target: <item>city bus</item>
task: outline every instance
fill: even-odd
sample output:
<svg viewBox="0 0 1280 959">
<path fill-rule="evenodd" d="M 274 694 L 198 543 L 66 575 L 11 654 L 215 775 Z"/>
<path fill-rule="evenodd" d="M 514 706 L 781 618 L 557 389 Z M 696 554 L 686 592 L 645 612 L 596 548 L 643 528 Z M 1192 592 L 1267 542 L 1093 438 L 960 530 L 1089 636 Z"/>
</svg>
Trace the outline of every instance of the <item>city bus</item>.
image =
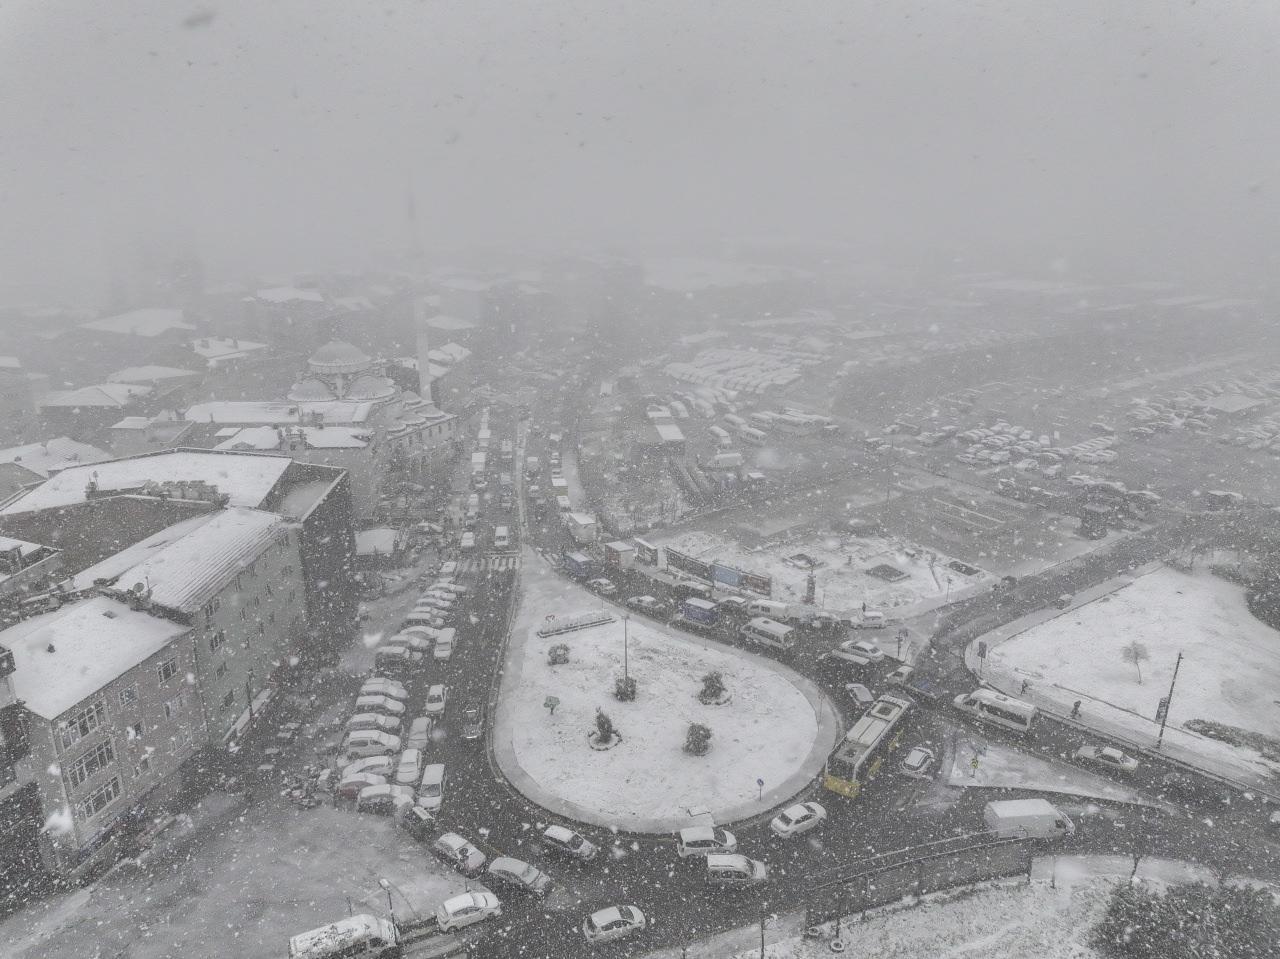
<svg viewBox="0 0 1280 959">
<path fill-rule="evenodd" d="M 826 789 L 850 798 L 856 798 L 864 787 L 878 772 L 886 758 L 901 742 L 905 717 L 913 705 L 912 700 L 887 694 L 879 697 L 854 725 L 828 760 L 822 783 Z"/>
<path fill-rule="evenodd" d="M 979 688 L 973 692 L 956 696 L 953 702 L 954 707 L 980 721 L 1025 733 L 1030 731 L 1038 715 L 1038 709 L 1033 705 L 986 688 Z"/>
</svg>

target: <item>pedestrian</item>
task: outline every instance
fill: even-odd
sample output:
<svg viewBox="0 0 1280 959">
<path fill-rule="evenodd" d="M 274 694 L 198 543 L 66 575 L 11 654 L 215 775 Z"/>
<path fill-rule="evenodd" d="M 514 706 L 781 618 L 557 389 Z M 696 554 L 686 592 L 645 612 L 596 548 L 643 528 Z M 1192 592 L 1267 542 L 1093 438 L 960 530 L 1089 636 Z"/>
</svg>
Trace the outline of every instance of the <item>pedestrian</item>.
<svg viewBox="0 0 1280 959">
<path fill-rule="evenodd" d="M 1029 680 L 1024 678 L 1022 681 L 1020 691 L 1020 695 L 1025 693 L 1029 685 Z"/>
<path fill-rule="evenodd" d="M 1082 701 L 1078 700 L 1074 702 L 1071 712 L 1071 718 L 1074 719 L 1078 718 L 1081 709 Z"/>
</svg>

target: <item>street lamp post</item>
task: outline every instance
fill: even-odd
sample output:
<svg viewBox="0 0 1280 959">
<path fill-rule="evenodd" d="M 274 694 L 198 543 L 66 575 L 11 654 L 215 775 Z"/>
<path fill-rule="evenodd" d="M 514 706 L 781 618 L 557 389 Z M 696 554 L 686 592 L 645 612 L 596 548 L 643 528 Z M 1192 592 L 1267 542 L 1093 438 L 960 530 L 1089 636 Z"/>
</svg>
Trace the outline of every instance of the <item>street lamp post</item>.
<svg viewBox="0 0 1280 959">
<path fill-rule="evenodd" d="M 394 922 L 394 909 L 392 897 L 391 883 L 388 880 L 381 878 L 378 881 L 379 885 L 383 888 L 387 895 L 389 914 Z"/>
<path fill-rule="evenodd" d="M 624 629 L 624 683 L 629 683 L 629 655 L 628 651 L 629 641 L 628 632 L 629 614 L 623 614 L 622 618 Z"/>
<path fill-rule="evenodd" d="M 254 723 L 253 707 L 253 700 L 252 683 L 254 676 L 254 671 L 251 667 L 248 671 L 245 685 L 248 711 L 248 719 L 250 728 Z"/>
</svg>

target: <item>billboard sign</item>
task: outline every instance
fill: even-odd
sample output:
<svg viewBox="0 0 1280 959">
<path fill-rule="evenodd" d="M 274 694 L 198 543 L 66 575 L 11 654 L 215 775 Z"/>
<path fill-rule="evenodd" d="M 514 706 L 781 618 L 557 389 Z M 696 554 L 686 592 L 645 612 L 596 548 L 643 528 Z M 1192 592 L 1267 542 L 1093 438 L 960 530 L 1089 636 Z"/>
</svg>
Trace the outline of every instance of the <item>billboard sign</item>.
<svg viewBox="0 0 1280 959">
<path fill-rule="evenodd" d="M 665 551 L 668 568 L 674 568 L 697 578 L 705 580 L 711 580 L 711 565 L 667 547 Z"/>
<path fill-rule="evenodd" d="M 732 588 L 740 588 L 743 573 L 736 569 L 716 563 L 710 565 L 711 578 L 713 582 L 722 584 Z"/>
<path fill-rule="evenodd" d="M 655 566 L 658 564 L 658 548 L 644 540 L 638 538 L 634 540 L 637 560 L 643 564 Z"/>
<path fill-rule="evenodd" d="M 771 596 L 772 590 L 772 578 L 769 576 L 764 576 L 757 574 L 745 572 L 741 574 L 740 585 L 744 588 L 750 590 L 766 597 Z"/>
</svg>

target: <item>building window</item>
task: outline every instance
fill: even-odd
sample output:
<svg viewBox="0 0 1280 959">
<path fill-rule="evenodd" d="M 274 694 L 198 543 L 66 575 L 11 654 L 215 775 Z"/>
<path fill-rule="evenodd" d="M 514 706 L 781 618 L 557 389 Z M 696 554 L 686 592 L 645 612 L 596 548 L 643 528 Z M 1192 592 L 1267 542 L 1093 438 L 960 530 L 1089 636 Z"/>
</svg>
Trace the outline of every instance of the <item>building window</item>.
<svg viewBox="0 0 1280 959">
<path fill-rule="evenodd" d="M 164 709 L 166 720 L 172 720 L 178 717 L 182 710 L 183 701 L 182 696 L 178 696 L 164 703 Z"/>
<path fill-rule="evenodd" d="M 222 679 L 227 674 L 227 666 L 226 662 L 220 662 L 216 668 L 215 675 L 217 679 Z"/>
<path fill-rule="evenodd" d="M 177 669 L 176 659 L 169 659 L 160 664 L 157 668 L 159 682 L 163 684 L 176 675 Z"/>
<path fill-rule="evenodd" d="M 132 685 L 120 690 L 118 696 L 120 705 L 125 706 L 134 705 L 137 701 L 137 691 L 136 686 Z"/>
<path fill-rule="evenodd" d="M 144 755 L 135 766 L 133 771 L 135 778 L 140 778 L 149 772 L 151 763 L 149 756 Z"/>
<path fill-rule="evenodd" d="M 106 808 L 120 795 L 120 783 L 118 777 L 114 777 L 85 798 L 80 804 L 81 811 L 84 818 L 92 817 Z"/>
<path fill-rule="evenodd" d="M 265 625 L 259 622 L 258 627 L 258 632 L 260 637 L 265 637 Z"/>
<path fill-rule="evenodd" d="M 98 771 L 111 764 L 114 760 L 114 752 L 109 740 L 96 745 L 87 753 L 75 761 L 68 769 L 68 780 L 72 788 L 78 787 Z"/>
<path fill-rule="evenodd" d="M 134 740 L 140 740 L 144 733 L 144 724 L 141 722 L 131 724 L 128 728 L 128 738 Z"/>
<path fill-rule="evenodd" d="M 223 630 L 219 630 L 209 637 L 209 641 L 210 651 L 213 652 L 220 648 L 225 641 L 225 633 Z"/>
<path fill-rule="evenodd" d="M 104 701 L 99 700 L 69 718 L 60 732 L 61 743 L 64 749 L 70 747 L 95 730 L 105 722 L 106 716 Z"/>
<path fill-rule="evenodd" d="M 225 709 L 230 708 L 235 702 L 235 690 L 229 690 L 224 696 L 222 700 L 222 708 Z"/>
</svg>

